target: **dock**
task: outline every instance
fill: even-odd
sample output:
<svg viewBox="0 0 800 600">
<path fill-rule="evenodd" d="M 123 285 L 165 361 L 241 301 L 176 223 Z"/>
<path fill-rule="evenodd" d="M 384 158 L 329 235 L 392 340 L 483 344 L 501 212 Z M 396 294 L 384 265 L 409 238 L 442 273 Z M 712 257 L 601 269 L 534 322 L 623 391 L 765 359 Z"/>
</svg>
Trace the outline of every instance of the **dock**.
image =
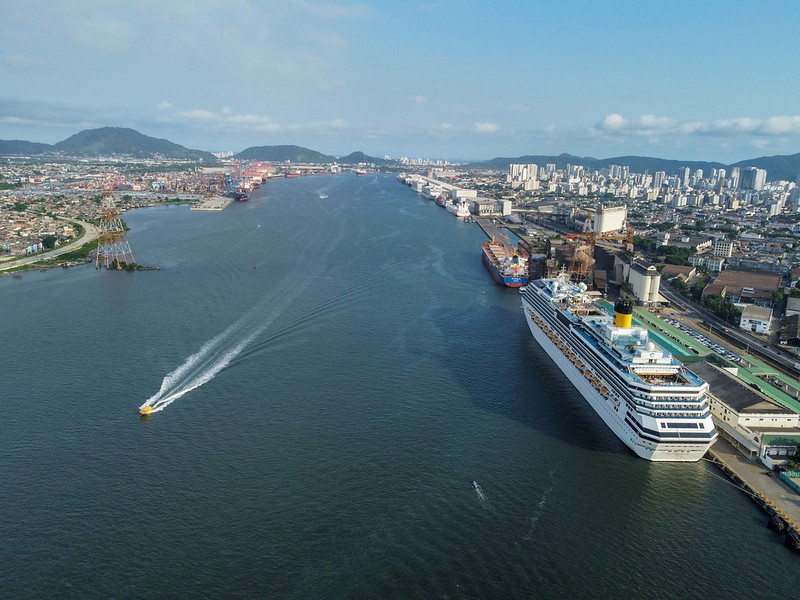
<svg viewBox="0 0 800 600">
<path fill-rule="evenodd" d="M 749 460 L 736 451 L 728 442 L 719 438 L 707 452 L 707 459 L 718 467 L 729 477 L 731 481 L 765 511 L 768 516 L 767 526 L 779 533 L 785 534 L 784 545 L 800 552 L 800 496 L 781 481 L 777 473 L 769 475 L 764 466 L 757 462 Z"/>
<path fill-rule="evenodd" d="M 214 197 L 205 198 L 193 204 L 190 210 L 205 211 L 220 211 L 224 209 L 233 202 L 233 198 L 222 196 L 212 196 Z"/>
<path fill-rule="evenodd" d="M 502 243 L 510 254 L 513 252 L 514 248 L 506 234 L 502 233 L 496 225 L 492 223 L 492 220 L 484 218 L 476 218 L 475 221 L 489 238 L 494 241 Z"/>
</svg>

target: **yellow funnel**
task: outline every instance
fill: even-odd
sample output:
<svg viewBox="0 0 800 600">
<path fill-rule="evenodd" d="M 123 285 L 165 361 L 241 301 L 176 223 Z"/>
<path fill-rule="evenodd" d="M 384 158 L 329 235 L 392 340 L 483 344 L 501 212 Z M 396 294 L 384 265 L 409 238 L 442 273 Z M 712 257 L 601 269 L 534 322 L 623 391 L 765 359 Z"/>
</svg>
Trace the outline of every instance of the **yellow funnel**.
<svg viewBox="0 0 800 600">
<path fill-rule="evenodd" d="M 633 306 L 631 301 L 626 299 L 621 299 L 616 302 L 614 309 L 614 326 L 622 328 L 630 328 L 632 325 L 632 320 Z"/>
</svg>

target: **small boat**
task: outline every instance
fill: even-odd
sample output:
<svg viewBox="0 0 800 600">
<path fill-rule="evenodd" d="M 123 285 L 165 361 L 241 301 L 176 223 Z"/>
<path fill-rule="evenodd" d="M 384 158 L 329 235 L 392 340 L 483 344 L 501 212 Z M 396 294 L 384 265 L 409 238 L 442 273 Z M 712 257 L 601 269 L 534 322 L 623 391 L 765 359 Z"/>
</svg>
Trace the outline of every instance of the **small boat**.
<svg viewBox="0 0 800 600">
<path fill-rule="evenodd" d="M 139 411 L 142 416 L 144 416 L 148 415 L 154 411 L 154 407 L 152 406 L 143 406 Z"/>
<path fill-rule="evenodd" d="M 477 481 L 474 480 L 472 483 L 473 489 L 477 490 L 478 488 L 479 490 L 479 485 Z"/>
</svg>

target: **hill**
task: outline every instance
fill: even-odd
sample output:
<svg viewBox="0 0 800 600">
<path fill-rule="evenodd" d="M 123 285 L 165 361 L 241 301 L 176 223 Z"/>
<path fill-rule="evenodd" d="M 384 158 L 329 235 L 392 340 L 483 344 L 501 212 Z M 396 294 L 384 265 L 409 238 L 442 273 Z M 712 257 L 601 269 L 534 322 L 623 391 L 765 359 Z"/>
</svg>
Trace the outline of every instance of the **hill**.
<svg viewBox="0 0 800 600">
<path fill-rule="evenodd" d="M 336 161 L 336 157 L 323 154 L 319 152 L 295 145 L 275 145 L 273 146 L 258 146 L 250 147 L 235 155 L 235 158 L 246 160 L 258 160 L 268 162 L 284 162 L 288 161 L 300 163 L 330 163 Z"/>
<path fill-rule="evenodd" d="M 267 162 L 280 163 L 289 161 L 293 163 L 319 164 L 334 163 L 352 165 L 366 163 L 382 165 L 389 164 L 393 162 L 379 158 L 371 157 L 361 152 L 357 151 L 343 157 L 328 155 L 306 148 L 294 145 L 274 145 L 270 146 L 262 146 L 250 147 L 237 154 L 235 158 L 243 160 L 257 160 Z"/>
<path fill-rule="evenodd" d="M 150 137 L 130 128 L 104 127 L 99 129 L 84 130 L 54 145 L 51 150 L 71 156 L 98 156 L 125 155 L 140 158 L 162 157 L 169 159 L 186 159 L 216 162 L 216 158 L 211 153 L 195 150 L 191 150 L 167 140 Z"/>
<path fill-rule="evenodd" d="M 800 153 L 799 154 L 785 155 L 765 156 L 746 160 L 730 165 L 733 167 L 755 167 L 766 170 L 767 174 L 767 181 L 773 181 L 784 180 L 795 182 L 800 176 Z"/>
<path fill-rule="evenodd" d="M 383 165 L 396 164 L 396 161 L 386 160 L 382 158 L 371 157 L 360 151 L 356 151 L 346 156 L 338 158 L 338 162 L 341 164 L 350 164 L 354 165 L 366 163 L 367 164 Z"/>
<path fill-rule="evenodd" d="M 19 140 L 0 140 L 0 155 L 21 156 L 32 156 L 41 154 L 51 149 L 52 145 L 41 143 L 37 143 Z"/>
</svg>

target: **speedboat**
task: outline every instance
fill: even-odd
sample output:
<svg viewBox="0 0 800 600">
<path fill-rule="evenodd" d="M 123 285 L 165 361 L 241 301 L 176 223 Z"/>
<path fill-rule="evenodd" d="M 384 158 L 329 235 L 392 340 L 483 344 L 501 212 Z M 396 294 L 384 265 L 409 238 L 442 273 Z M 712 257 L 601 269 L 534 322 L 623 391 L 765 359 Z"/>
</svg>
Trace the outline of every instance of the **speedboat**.
<svg viewBox="0 0 800 600">
<path fill-rule="evenodd" d="M 154 411 L 154 407 L 152 406 L 145 406 L 139 410 L 140 414 L 144 416 L 148 415 Z"/>
<path fill-rule="evenodd" d="M 473 481 L 472 483 L 473 489 L 477 490 L 479 487 L 479 485 L 477 481 Z"/>
</svg>

